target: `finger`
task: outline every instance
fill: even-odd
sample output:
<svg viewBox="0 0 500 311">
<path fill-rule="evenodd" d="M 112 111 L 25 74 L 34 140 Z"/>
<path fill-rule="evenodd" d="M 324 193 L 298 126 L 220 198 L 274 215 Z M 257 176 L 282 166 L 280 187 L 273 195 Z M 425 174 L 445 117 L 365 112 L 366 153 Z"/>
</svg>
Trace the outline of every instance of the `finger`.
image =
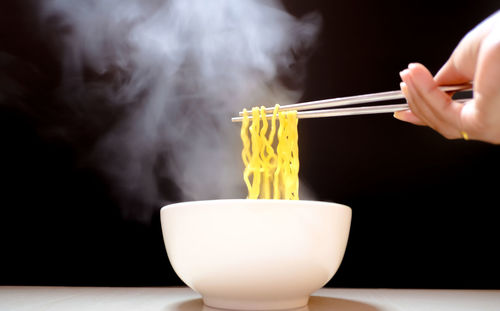
<svg viewBox="0 0 500 311">
<path fill-rule="evenodd" d="M 432 125 L 436 123 L 433 114 L 425 104 L 418 100 L 416 92 L 416 87 L 413 81 L 410 73 L 410 69 L 406 69 L 400 73 L 401 77 L 404 82 L 401 86 L 403 92 L 406 98 L 411 111 L 426 125 L 432 127 Z"/>
<path fill-rule="evenodd" d="M 397 119 L 403 121 L 414 124 L 415 125 L 425 126 L 427 124 L 424 122 L 419 118 L 410 110 L 402 110 L 404 111 L 399 111 L 395 112 L 393 116 Z"/>
<path fill-rule="evenodd" d="M 425 125 L 427 124 L 423 121 L 416 115 L 410 110 L 402 110 L 404 111 L 399 111 L 395 112 L 393 116 L 397 119 L 403 121 L 411 123 L 417 125 Z M 408 92 L 406 84 L 403 82 L 400 83 L 400 88 L 403 94 L 407 100 L 408 102 L 409 95 L 408 97 Z"/>
<path fill-rule="evenodd" d="M 408 85 L 408 89 L 416 104 L 421 110 L 428 125 L 440 133 L 448 139 L 461 137 L 461 131 L 462 127 L 460 115 L 463 105 L 453 102 L 450 96 L 439 89 L 430 72 L 423 66 L 419 64 L 409 64 L 409 81 L 411 85 Z"/>
</svg>

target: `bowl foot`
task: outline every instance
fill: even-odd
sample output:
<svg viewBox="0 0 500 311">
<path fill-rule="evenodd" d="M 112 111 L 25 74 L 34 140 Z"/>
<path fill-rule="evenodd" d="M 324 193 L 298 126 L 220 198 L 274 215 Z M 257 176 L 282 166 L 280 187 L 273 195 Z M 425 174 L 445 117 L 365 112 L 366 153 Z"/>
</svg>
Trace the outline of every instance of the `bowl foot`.
<svg viewBox="0 0 500 311">
<path fill-rule="evenodd" d="M 203 301 L 206 306 L 217 309 L 236 310 L 279 310 L 296 309 L 301 308 L 306 306 L 308 302 L 309 296 L 297 298 L 282 299 L 264 300 L 253 300 L 231 299 L 224 298 L 210 297 L 203 296 Z"/>
</svg>

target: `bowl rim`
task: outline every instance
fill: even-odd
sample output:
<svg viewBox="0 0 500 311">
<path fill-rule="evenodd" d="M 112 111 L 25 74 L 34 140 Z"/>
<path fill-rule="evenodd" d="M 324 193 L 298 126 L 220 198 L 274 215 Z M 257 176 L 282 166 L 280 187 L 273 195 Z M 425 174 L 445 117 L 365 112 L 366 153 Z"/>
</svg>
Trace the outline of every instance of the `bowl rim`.
<svg viewBox="0 0 500 311">
<path fill-rule="evenodd" d="M 258 202 L 259 205 L 265 202 L 289 202 L 294 205 L 307 205 L 314 204 L 317 206 L 327 206 L 344 209 L 349 209 L 352 213 L 352 208 L 344 204 L 334 202 L 311 200 L 301 200 L 263 199 L 215 199 L 213 200 L 201 200 L 185 201 L 167 204 L 161 208 L 161 212 L 163 212 L 170 209 L 191 206 L 191 207 L 204 205 L 208 202 L 243 202 L 241 201 L 250 202 Z M 309 206 L 310 209 L 315 207 Z"/>
</svg>

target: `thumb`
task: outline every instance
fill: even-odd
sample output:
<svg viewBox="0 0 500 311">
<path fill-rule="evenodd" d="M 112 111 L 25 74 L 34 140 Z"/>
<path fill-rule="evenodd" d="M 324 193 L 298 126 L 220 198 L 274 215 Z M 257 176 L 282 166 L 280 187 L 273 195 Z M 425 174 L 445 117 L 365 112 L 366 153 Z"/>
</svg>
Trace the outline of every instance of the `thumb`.
<svg viewBox="0 0 500 311">
<path fill-rule="evenodd" d="M 500 20 L 500 10 L 498 12 L 487 18 L 464 36 L 451 55 L 449 59 L 436 75 L 435 80 L 438 85 L 444 85 L 459 84 L 471 81 L 474 79 L 475 74 L 482 41 L 493 29 L 498 28 L 498 24 Z"/>
<path fill-rule="evenodd" d="M 456 62 L 453 54 L 450 58 L 437 73 L 434 78 L 435 82 L 439 85 L 453 85 L 460 84 L 472 81 L 474 77 L 474 70 L 464 70 L 463 66 L 459 66 Z"/>
</svg>

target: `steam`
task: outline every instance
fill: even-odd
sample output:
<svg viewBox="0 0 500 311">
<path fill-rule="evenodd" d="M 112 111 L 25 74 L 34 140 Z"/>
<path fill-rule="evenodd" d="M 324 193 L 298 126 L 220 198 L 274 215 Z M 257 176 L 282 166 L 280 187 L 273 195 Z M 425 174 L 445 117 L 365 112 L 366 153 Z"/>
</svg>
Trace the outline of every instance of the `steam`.
<svg viewBox="0 0 500 311">
<path fill-rule="evenodd" d="M 168 201 L 160 180 L 170 180 L 175 183 L 180 200 L 194 200 L 224 198 L 243 198 L 245 194 L 242 181 L 241 144 L 239 137 L 239 125 L 230 123 L 230 118 L 244 107 L 292 102 L 299 98 L 303 72 L 303 58 L 297 57 L 307 52 L 312 43 L 318 28 L 318 17 L 309 15 L 299 20 L 287 13 L 278 1 L 256 0 L 45 0 L 39 4 L 44 28 L 55 40 L 55 47 L 61 54 L 62 85 L 59 96 L 87 121 L 88 126 L 99 124 L 104 128 L 102 137 L 94 146 L 91 157 L 106 173 L 116 187 L 117 195 L 122 198 L 126 214 L 147 215 L 144 211 L 137 211 L 137 206 L 160 206 Z"/>
</svg>

